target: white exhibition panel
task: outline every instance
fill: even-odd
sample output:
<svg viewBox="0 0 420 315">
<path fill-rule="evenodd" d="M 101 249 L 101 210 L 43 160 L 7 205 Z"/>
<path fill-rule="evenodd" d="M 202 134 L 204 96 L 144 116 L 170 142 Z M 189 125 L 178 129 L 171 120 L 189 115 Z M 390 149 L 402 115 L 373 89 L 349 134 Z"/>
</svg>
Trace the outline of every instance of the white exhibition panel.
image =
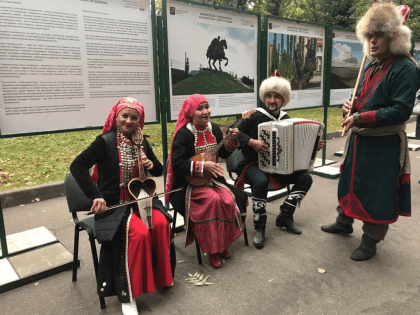
<svg viewBox="0 0 420 315">
<path fill-rule="evenodd" d="M 358 39 L 355 33 L 346 31 L 334 30 L 332 46 L 332 57 L 331 80 L 330 105 L 342 105 L 347 100 L 351 99 L 364 55 L 363 46 Z"/>
<path fill-rule="evenodd" d="M 102 126 L 111 108 L 119 98 L 129 96 L 137 99 L 145 106 L 146 122 L 157 121 L 154 86 L 152 25 L 150 1 L 146 0 L 135 1 L 123 0 L 30 0 L 10 1 L 0 1 L 0 127 L 2 135 L 39 132 Z"/>
<path fill-rule="evenodd" d="M 420 63 L 420 42 L 415 42 L 414 45 L 414 49 L 413 58 L 416 60 L 419 65 Z"/>
<path fill-rule="evenodd" d="M 249 109 L 257 107 L 257 88 L 258 16 L 238 13 L 231 11 L 167 0 L 166 5 L 169 71 L 170 71 L 170 114 L 171 120 L 176 120 L 183 102 L 188 95 L 195 93 L 202 94 L 207 97 L 212 111 L 212 116 L 233 115 L 240 113 Z M 205 92 L 200 84 L 212 73 L 216 75 L 230 75 L 232 82 L 232 88 L 240 86 L 243 91 L 239 93 L 235 92 L 230 93 L 229 89 L 220 95 L 217 86 L 210 94 Z M 220 41 L 225 40 L 228 46 L 224 50 L 225 55 L 228 59 L 228 66 L 225 59 L 221 63 L 221 71 L 214 71 L 209 69 L 209 61 L 206 55 L 209 46 L 220 35 Z M 186 78 L 192 85 L 196 84 L 197 88 L 191 93 L 184 93 L 185 89 L 181 89 L 176 84 L 184 84 Z M 247 85 L 240 79 L 245 76 L 254 82 Z M 176 82 L 172 79 L 178 74 L 181 81 Z M 208 85 L 215 83 L 209 79 L 206 88 L 208 92 Z M 214 64 L 219 70 L 219 61 Z"/>
<path fill-rule="evenodd" d="M 292 99 L 284 110 L 322 106 L 323 82 L 324 49 L 325 37 L 325 27 L 301 23 L 272 19 L 268 19 L 267 68 L 267 76 L 272 75 L 270 67 L 273 49 L 280 52 L 277 63 L 281 67 L 277 67 L 282 76 L 291 82 L 292 88 Z M 310 46 L 315 42 L 316 44 L 316 49 Z M 309 64 L 306 60 L 310 60 Z"/>
</svg>

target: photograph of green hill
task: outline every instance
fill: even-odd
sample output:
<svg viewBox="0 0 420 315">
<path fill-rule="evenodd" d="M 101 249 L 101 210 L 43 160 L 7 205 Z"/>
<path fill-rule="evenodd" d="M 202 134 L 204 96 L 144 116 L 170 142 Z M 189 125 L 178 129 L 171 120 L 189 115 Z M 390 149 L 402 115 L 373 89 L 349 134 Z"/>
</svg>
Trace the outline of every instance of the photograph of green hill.
<svg viewBox="0 0 420 315">
<path fill-rule="evenodd" d="M 242 93 L 254 93 L 253 84 L 250 86 L 246 85 L 243 81 L 236 79 L 228 73 L 216 71 L 201 71 L 194 75 L 192 75 L 172 86 L 172 95 L 188 95 L 197 93 L 204 94 L 219 94 Z"/>
</svg>

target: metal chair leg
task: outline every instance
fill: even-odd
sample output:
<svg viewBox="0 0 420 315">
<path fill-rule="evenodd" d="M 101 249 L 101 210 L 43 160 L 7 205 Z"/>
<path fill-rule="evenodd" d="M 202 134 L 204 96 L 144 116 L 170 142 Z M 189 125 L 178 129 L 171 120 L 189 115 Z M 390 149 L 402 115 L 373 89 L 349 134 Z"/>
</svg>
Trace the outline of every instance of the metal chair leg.
<svg viewBox="0 0 420 315">
<path fill-rule="evenodd" d="M 78 263 L 77 265 L 78 258 L 79 240 L 79 228 L 76 224 L 75 226 L 74 245 L 74 250 L 73 257 L 74 255 L 73 262 L 73 269 L 72 282 L 78 281 L 77 280 L 77 273 Z"/>
<path fill-rule="evenodd" d="M 92 256 L 94 267 L 96 279 L 98 282 L 98 273 L 99 265 L 97 252 L 95 243 L 95 239 L 89 237 L 90 244 L 91 246 Z M 107 308 L 106 307 L 104 297 L 99 297 L 101 309 Z"/>
<path fill-rule="evenodd" d="M 248 243 L 247 230 L 245 220 L 246 220 L 246 216 L 243 216 L 242 218 L 242 222 L 244 225 L 244 229 L 243 234 L 244 236 L 245 246 L 247 246 L 250 244 Z"/>
<path fill-rule="evenodd" d="M 197 254 L 198 263 L 201 264 L 202 264 L 201 249 L 197 241 L 197 239 L 195 239 L 196 248 Z"/>
</svg>

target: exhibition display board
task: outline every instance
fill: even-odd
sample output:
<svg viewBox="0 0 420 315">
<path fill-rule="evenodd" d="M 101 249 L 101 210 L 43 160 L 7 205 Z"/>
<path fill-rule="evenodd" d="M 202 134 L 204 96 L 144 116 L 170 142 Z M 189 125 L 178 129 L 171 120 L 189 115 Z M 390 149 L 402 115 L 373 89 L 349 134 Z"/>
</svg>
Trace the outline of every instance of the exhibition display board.
<svg viewBox="0 0 420 315">
<path fill-rule="evenodd" d="M 0 121 L 1 135 L 23 134 L 94 127 L 102 126 L 111 107 L 120 97 L 132 97 L 141 101 L 145 108 L 147 122 L 159 122 L 156 99 L 154 44 L 154 3 L 147 0 L 136 1 L 120 0 L 22 0 L 0 2 Z"/>
<path fill-rule="evenodd" d="M 169 120 L 176 120 L 182 104 L 188 95 L 199 93 L 206 96 L 210 104 L 213 117 L 239 114 L 244 111 L 257 106 L 258 84 L 258 48 L 260 28 L 260 15 L 254 13 L 196 3 L 176 1 L 163 1 L 163 18 L 167 43 L 167 62 L 169 66 L 168 90 L 170 102 Z"/>
<path fill-rule="evenodd" d="M 277 18 L 271 16 L 265 19 L 265 28 L 267 32 L 267 70 L 266 75 L 269 76 L 277 69 L 283 77 L 287 79 L 291 84 L 293 93 L 291 100 L 286 109 L 298 109 L 314 107 L 319 107 L 323 105 L 323 89 L 325 26 L 310 24 Z"/>
<path fill-rule="evenodd" d="M 416 63 L 420 64 L 420 42 L 415 42 L 414 45 L 413 58 L 418 62 Z"/>
<path fill-rule="evenodd" d="M 355 86 L 363 58 L 364 57 L 363 46 L 359 41 L 355 33 L 353 32 L 338 30 L 334 30 L 333 34 L 331 72 L 331 83 L 330 100 L 329 105 L 342 105 L 347 100 L 351 99 Z"/>
</svg>

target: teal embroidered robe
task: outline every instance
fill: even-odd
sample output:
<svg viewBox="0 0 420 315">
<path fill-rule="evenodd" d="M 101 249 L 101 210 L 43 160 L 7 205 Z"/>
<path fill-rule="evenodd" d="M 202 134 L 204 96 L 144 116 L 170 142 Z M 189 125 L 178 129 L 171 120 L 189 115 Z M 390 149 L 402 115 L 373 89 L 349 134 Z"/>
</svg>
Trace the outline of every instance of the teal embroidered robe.
<svg viewBox="0 0 420 315">
<path fill-rule="evenodd" d="M 411 216 L 411 196 L 409 180 L 402 181 L 399 177 L 400 167 L 399 163 L 400 145 L 400 137 L 396 135 L 371 137 L 363 136 L 353 133 L 351 137 L 347 155 L 343 164 L 338 189 L 338 195 L 339 203 L 347 216 L 369 222 L 380 224 L 387 224 L 395 222 L 399 215 Z M 406 58 L 390 57 L 376 74 L 372 77 L 370 76 L 372 69 L 369 64 L 364 69 L 357 93 L 356 111 L 360 114 L 363 128 L 373 128 L 388 125 L 398 125 L 407 121 L 412 113 L 416 92 L 419 88 L 420 77 L 414 64 Z"/>
</svg>

